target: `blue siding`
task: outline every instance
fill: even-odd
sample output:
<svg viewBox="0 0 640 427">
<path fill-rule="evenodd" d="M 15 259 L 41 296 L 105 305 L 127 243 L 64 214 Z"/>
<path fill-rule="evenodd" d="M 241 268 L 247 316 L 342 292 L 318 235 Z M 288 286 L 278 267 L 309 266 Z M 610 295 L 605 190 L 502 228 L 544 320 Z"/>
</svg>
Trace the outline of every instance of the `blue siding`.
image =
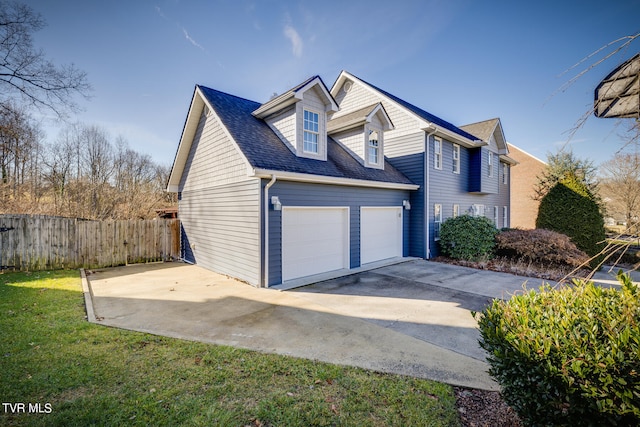
<svg viewBox="0 0 640 427">
<path fill-rule="evenodd" d="M 390 163 L 408 177 L 414 183 L 420 185 L 420 188 L 416 191 L 411 192 L 409 199 L 412 208 L 409 212 L 405 212 L 405 216 L 409 215 L 409 226 L 410 230 L 408 251 L 408 255 L 415 257 L 426 258 L 425 231 L 425 210 L 424 161 L 424 153 L 418 153 L 410 155 L 403 156 L 387 159 Z"/>
<path fill-rule="evenodd" d="M 485 215 L 492 220 L 494 207 L 498 205 L 498 228 L 505 227 L 502 215 L 503 206 L 508 206 L 508 215 L 510 215 L 509 196 L 509 181 L 506 185 L 502 184 L 502 165 L 499 161 L 498 156 L 494 154 L 494 173 L 492 178 L 488 179 L 487 150 L 460 148 L 460 174 L 453 173 L 453 144 L 443 139 L 442 148 L 442 169 L 438 170 L 434 168 L 433 140 L 430 140 L 429 171 L 429 204 L 428 208 L 429 234 L 429 244 L 430 258 L 440 254 L 438 243 L 434 238 L 435 226 L 434 205 L 439 203 L 442 207 L 442 222 L 453 216 L 453 204 L 459 205 L 459 215 L 472 214 L 473 205 L 485 205 Z M 479 168 L 481 174 L 487 175 L 483 181 L 486 188 L 496 188 L 491 192 L 473 192 L 474 174 L 477 174 Z M 484 162 L 481 161 L 484 156 Z"/>
<path fill-rule="evenodd" d="M 495 152 L 493 158 L 493 173 L 491 177 L 488 175 L 489 169 L 488 159 L 489 151 L 486 147 L 481 147 L 469 150 L 470 154 L 469 175 L 468 183 L 469 187 L 469 192 L 474 192 L 486 194 L 497 194 L 499 191 L 500 164 L 498 156 Z"/>
<path fill-rule="evenodd" d="M 269 190 L 270 197 L 274 195 L 278 196 L 283 206 L 346 206 L 350 208 L 350 268 L 360 267 L 360 206 L 402 206 L 402 201 L 409 199 L 411 191 L 341 186 L 336 185 L 314 184 L 285 181 L 277 181 Z M 269 285 L 274 285 L 282 282 L 282 220 L 281 211 L 275 211 L 270 205 L 269 215 Z M 410 231 L 409 216 L 405 210 L 403 216 L 403 256 L 409 256 L 409 237 Z M 263 179 L 262 188 L 268 182 Z"/>
</svg>

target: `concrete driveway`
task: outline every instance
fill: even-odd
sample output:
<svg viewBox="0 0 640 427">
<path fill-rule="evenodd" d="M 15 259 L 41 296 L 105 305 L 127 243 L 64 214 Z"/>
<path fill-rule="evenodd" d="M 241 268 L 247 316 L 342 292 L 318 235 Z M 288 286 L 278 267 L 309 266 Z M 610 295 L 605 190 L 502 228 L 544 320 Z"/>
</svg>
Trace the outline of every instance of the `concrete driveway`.
<svg viewBox="0 0 640 427">
<path fill-rule="evenodd" d="M 87 274 L 96 321 L 101 324 L 160 335 L 238 347 L 429 379 L 451 384 L 497 391 L 498 385 L 488 376 L 484 353 L 478 345 L 479 334 L 470 311 L 481 311 L 492 298 L 507 298 L 515 292 L 522 292 L 524 282 L 535 289 L 541 284 L 540 280 L 419 260 L 405 262 L 288 291 L 255 288 L 196 266 L 179 263 L 136 265 L 94 271 Z"/>
</svg>

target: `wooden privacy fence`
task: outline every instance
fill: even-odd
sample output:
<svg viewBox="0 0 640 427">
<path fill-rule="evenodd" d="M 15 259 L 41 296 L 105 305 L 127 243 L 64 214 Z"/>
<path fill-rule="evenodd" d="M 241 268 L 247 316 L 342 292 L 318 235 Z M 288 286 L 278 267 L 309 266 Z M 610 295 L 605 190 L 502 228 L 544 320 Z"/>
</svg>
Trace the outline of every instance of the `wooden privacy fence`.
<svg viewBox="0 0 640 427">
<path fill-rule="evenodd" d="M 36 270 L 66 268 L 97 268 L 137 263 L 172 260 L 180 258 L 180 223 L 178 219 L 91 221 L 68 218 L 21 215 L 0 215 L 0 269 L 29 270 Z"/>
</svg>

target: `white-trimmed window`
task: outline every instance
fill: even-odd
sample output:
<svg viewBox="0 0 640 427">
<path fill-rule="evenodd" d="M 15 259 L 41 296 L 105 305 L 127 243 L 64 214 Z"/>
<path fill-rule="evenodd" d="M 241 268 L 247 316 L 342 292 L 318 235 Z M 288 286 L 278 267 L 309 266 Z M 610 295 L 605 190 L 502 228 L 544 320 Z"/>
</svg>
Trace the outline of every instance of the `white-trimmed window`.
<svg viewBox="0 0 640 427">
<path fill-rule="evenodd" d="M 503 162 L 502 167 L 503 172 L 502 175 L 502 183 L 506 185 L 508 182 L 508 174 L 509 168 L 507 164 Z"/>
<path fill-rule="evenodd" d="M 440 228 L 442 221 L 442 205 L 440 204 L 434 204 L 434 239 L 436 240 L 440 240 Z"/>
<path fill-rule="evenodd" d="M 509 227 L 508 220 L 508 208 L 507 206 L 503 206 L 503 227 L 505 228 Z"/>
<path fill-rule="evenodd" d="M 303 152 L 317 154 L 319 151 L 319 114 L 305 109 L 304 111 L 303 124 Z"/>
<path fill-rule="evenodd" d="M 474 204 L 471 209 L 473 216 L 477 216 L 475 217 L 481 216 L 485 216 L 485 205 L 478 204 Z"/>
<path fill-rule="evenodd" d="M 434 168 L 440 170 L 442 169 L 442 140 L 436 137 L 434 139 Z"/>
<path fill-rule="evenodd" d="M 498 226 L 498 219 L 499 210 L 498 206 L 494 206 L 493 213 L 493 222 L 497 229 Z"/>
<path fill-rule="evenodd" d="M 455 218 L 459 216 L 459 212 L 460 212 L 459 208 L 460 208 L 459 204 L 454 204 L 453 207 L 453 217 Z"/>
<path fill-rule="evenodd" d="M 493 177 L 493 167 L 494 159 L 493 161 L 494 153 L 492 152 L 488 152 L 488 175 L 489 177 Z"/>
<path fill-rule="evenodd" d="M 453 161 L 453 173 L 455 174 L 459 174 L 460 172 L 460 146 L 457 144 L 453 144 L 453 155 L 452 153 Z"/>
<path fill-rule="evenodd" d="M 380 157 L 379 132 L 374 130 L 369 130 L 368 132 L 367 155 L 369 164 L 378 165 L 380 162 Z"/>
</svg>

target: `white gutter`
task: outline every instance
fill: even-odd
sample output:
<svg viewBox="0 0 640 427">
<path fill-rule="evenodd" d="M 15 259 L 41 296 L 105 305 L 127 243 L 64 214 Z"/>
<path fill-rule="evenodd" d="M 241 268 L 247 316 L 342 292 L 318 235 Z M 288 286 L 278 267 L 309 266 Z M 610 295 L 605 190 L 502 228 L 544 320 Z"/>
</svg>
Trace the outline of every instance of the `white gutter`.
<svg viewBox="0 0 640 427">
<path fill-rule="evenodd" d="M 271 174 L 271 180 L 265 185 L 264 192 L 264 247 L 264 270 L 263 287 L 268 287 L 269 271 L 269 190 L 275 183 L 277 178 L 276 178 L 275 174 Z"/>
<path fill-rule="evenodd" d="M 430 223 L 429 225 L 430 213 L 430 194 L 429 189 L 430 179 L 429 156 L 430 136 L 434 135 L 439 129 L 432 123 L 430 123 L 425 129 L 427 132 L 425 143 L 425 158 L 424 162 L 425 172 L 425 250 L 425 258 L 430 259 L 430 235 L 429 231 Z M 429 129 L 434 129 L 430 131 Z"/>
<path fill-rule="evenodd" d="M 258 178 L 273 178 L 277 172 L 278 179 L 288 181 L 304 182 L 326 184 L 342 185 L 391 189 L 412 190 L 418 189 L 420 185 L 411 184 L 393 183 L 387 182 L 335 177 L 283 171 L 276 171 L 265 169 L 255 168 L 251 176 Z"/>
</svg>

